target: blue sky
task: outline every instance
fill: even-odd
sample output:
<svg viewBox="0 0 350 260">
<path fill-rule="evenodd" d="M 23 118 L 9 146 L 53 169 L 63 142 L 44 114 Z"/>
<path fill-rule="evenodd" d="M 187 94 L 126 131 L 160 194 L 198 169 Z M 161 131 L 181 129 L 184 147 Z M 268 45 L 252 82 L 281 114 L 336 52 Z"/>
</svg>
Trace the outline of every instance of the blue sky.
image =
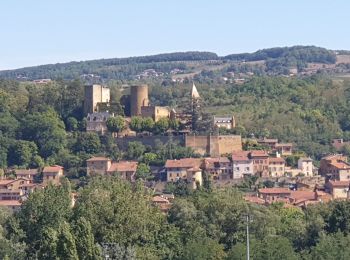
<svg viewBox="0 0 350 260">
<path fill-rule="evenodd" d="M 221 55 L 244 52 L 252 52 L 259 49 L 280 46 L 305 45 L 315 45 L 333 49 L 350 49 L 350 1 L 343 0 L 291 0 L 287 1 L 277 0 L 172 0 L 69 0 L 5 0 L 0 2 L 0 69 L 9 69 L 42 64 L 104 58 L 136 56 L 188 50 L 212 51 Z"/>
</svg>

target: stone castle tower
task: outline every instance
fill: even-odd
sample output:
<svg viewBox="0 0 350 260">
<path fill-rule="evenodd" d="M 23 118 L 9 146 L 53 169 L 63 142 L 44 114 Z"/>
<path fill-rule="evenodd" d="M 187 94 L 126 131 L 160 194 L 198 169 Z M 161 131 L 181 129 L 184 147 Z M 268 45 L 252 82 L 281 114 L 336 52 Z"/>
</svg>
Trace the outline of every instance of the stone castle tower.
<svg viewBox="0 0 350 260">
<path fill-rule="evenodd" d="M 110 90 L 108 87 L 96 84 L 92 84 L 94 85 L 87 85 L 85 86 L 84 107 L 84 113 L 86 114 L 90 113 L 97 112 L 97 105 L 100 103 L 109 103 L 110 101 Z"/>
<path fill-rule="evenodd" d="M 140 116 L 141 114 L 141 107 L 144 106 L 149 106 L 148 91 L 148 86 L 146 85 L 137 85 L 135 86 L 131 86 L 130 95 L 130 106 L 131 116 Z"/>
</svg>

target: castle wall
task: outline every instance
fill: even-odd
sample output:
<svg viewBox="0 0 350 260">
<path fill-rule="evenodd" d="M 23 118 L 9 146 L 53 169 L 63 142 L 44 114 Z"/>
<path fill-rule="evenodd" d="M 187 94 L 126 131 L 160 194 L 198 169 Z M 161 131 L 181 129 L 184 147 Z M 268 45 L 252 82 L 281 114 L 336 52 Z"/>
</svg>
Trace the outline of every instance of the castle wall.
<svg viewBox="0 0 350 260">
<path fill-rule="evenodd" d="M 141 113 L 142 117 L 151 117 L 156 123 L 159 119 L 164 118 L 169 118 L 170 116 L 170 112 L 168 108 L 167 107 L 155 106 L 142 106 L 141 109 Z"/>
<path fill-rule="evenodd" d="M 217 136 L 201 136 L 189 135 L 185 137 L 185 143 L 186 147 L 191 147 L 197 153 L 204 155 L 209 155 L 213 157 L 220 156 L 224 154 L 232 153 L 232 151 L 242 151 L 242 143 L 241 136 L 235 135 L 231 135 L 223 136 L 225 135 Z"/>
</svg>

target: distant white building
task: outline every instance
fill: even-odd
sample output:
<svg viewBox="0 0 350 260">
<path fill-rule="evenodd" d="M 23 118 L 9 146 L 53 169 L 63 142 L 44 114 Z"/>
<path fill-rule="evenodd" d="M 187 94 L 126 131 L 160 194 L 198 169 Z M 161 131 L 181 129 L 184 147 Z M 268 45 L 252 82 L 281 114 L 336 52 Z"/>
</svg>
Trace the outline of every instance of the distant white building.
<svg viewBox="0 0 350 260">
<path fill-rule="evenodd" d="M 214 116 L 213 120 L 214 125 L 218 127 L 218 128 L 222 128 L 231 129 L 235 128 L 235 120 L 234 116 Z"/>
<path fill-rule="evenodd" d="M 303 157 L 298 160 L 298 168 L 300 171 L 300 173 L 305 174 L 303 175 L 309 177 L 313 176 L 313 168 L 314 168 L 313 164 L 313 160 L 311 158 L 307 158 Z"/>
<path fill-rule="evenodd" d="M 249 152 L 247 151 L 240 151 L 236 152 L 232 152 L 232 165 L 233 179 L 238 179 L 242 178 L 246 175 L 253 175 L 253 160 L 251 160 L 248 156 Z"/>
</svg>

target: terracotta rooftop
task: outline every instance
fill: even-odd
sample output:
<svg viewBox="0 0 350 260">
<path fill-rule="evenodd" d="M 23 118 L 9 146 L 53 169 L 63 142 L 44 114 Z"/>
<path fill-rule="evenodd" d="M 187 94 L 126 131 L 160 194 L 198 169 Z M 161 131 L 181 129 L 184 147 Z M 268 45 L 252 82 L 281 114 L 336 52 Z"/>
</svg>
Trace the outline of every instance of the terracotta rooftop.
<svg viewBox="0 0 350 260">
<path fill-rule="evenodd" d="M 109 158 L 105 157 L 93 157 L 89 159 L 88 158 L 87 162 L 94 161 L 106 161 L 111 160 Z"/>
<path fill-rule="evenodd" d="M 258 193 L 267 194 L 291 194 L 291 190 L 290 190 L 287 188 L 264 188 L 257 190 L 260 192 Z"/>
<path fill-rule="evenodd" d="M 247 195 L 243 198 L 247 201 L 252 203 L 261 204 L 265 204 L 265 200 L 260 198 L 256 196 L 248 195 Z"/>
<path fill-rule="evenodd" d="M 285 163 L 285 162 L 284 158 L 278 157 L 277 158 L 271 157 L 273 158 L 269 158 L 269 163 L 275 163 L 273 162 L 278 163 L 276 162 L 281 163 Z"/>
<path fill-rule="evenodd" d="M 349 187 L 350 182 L 348 181 L 329 181 L 330 185 L 333 187 L 341 187 L 339 188 L 345 187 Z"/>
<path fill-rule="evenodd" d="M 253 157 L 268 157 L 268 155 L 266 151 L 262 150 L 254 150 L 250 151 L 250 156 Z"/>
<path fill-rule="evenodd" d="M 306 191 L 298 190 L 296 191 L 291 191 L 291 195 L 289 197 L 297 201 L 302 200 L 311 200 L 315 199 L 315 192 L 313 191 Z"/>
<path fill-rule="evenodd" d="M 232 160 L 235 161 L 247 161 L 249 160 L 248 156 L 249 152 L 247 151 L 236 151 L 232 153 Z"/>
<path fill-rule="evenodd" d="M 138 163 L 133 161 L 121 161 L 119 162 L 113 162 L 108 170 L 108 172 L 134 172 L 138 169 L 137 168 Z"/>
<path fill-rule="evenodd" d="M 0 185 L 7 185 L 13 182 L 14 181 L 16 180 L 10 179 L 2 179 L 4 180 L 0 180 Z"/>
<path fill-rule="evenodd" d="M 338 162 L 333 162 L 329 164 L 331 165 L 338 169 L 350 169 L 350 164 L 347 163 L 342 161 L 336 161 Z"/>
<path fill-rule="evenodd" d="M 187 168 L 200 167 L 201 163 L 201 159 L 197 158 L 183 158 L 185 159 L 173 160 L 167 160 L 165 166 L 167 168 Z"/>
<path fill-rule="evenodd" d="M 219 157 L 215 158 L 206 158 L 204 159 L 205 167 L 209 168 L 211 167 L 215 167 L 215 164 L 226 163 L 230 163 L 230 160 L 226 157 Z"/>
<path fill-rule="evenodd" d="M 64 168 L 61 166 L 56 165 L 54 166 L 48 166 L 44 167 L 43 171 L 44 173 L 48 172 L 49 173 L 53 173 L 58 172 Z"/>
</svg>

